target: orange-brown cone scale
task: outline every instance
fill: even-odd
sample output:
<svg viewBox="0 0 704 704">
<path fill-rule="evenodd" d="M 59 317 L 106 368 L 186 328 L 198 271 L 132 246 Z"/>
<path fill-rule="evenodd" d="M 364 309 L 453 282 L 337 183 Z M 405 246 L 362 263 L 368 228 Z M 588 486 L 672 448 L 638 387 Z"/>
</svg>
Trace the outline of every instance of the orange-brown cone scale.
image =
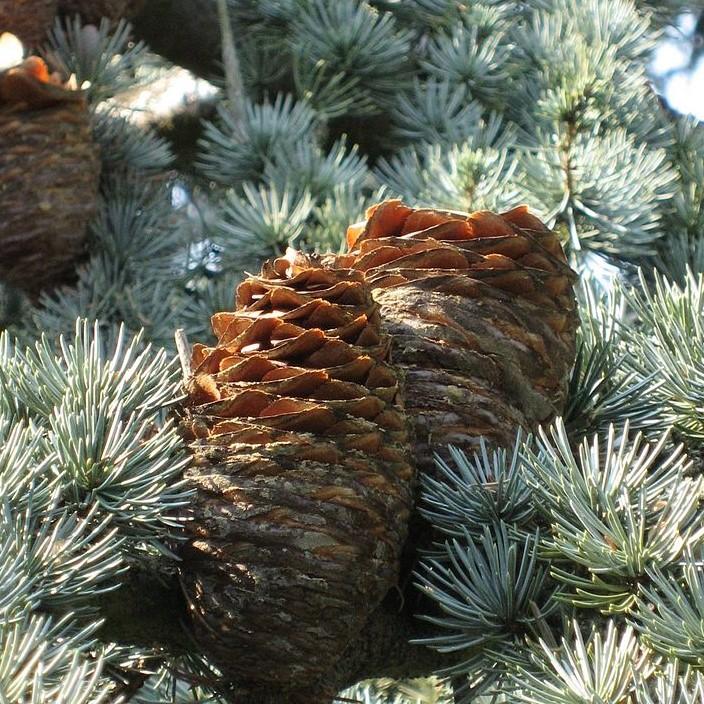
<svg viewBox="0 0 704 704">
<path fill-rule="evenodd" d="M 331 669 L 372 610 L 397 581 L 400 557 L 412 508 L 414 472 L 410 462 L 405 414 L 399 402 L 397 376 L 388 364 L 389 338 L 381 333 L 379 310 L 360 271 L 325 268 L 315 261 L 298 255 L 293 261 L 281 259 L 265 264 L 260 275 L 248 278 L 238 287 L 236 311 L 219 313 L 211 319 L 217 342 L 214 347 L 194 346 L 183 431 L 195 456 L 187 477 L 196 490 L 190 539 L 183 551 L 182 579 L 196 638 L 209 657 L 236 683 L 269 689 L 307 687 Z"/>
<path fill-rule="evenodd" d="M 576 274 L 568 267 L 559 239 L 523 206 L 502 214 L 481 211 L 470 214 L 410 208 L 398 200 L 388 200 L 369 209 L 366 221 L 350 226 L 347 237 L 350 253 L 337 258 L 337 265 L 363 271 L 380 307 L 384 329 L 392 339 L 392 363 L 402 377 L 406 411 L 415 424 L 415 460 L 420 471 L 434 472 L 433 452 L 444 454 L 450 444 L 468 451 L 476 449 L 482 436 L 496 446 L 511 446 L 519 426 L 532 429 L 563 411 L 570 371 L 574 362 L 577 317 L 573 286 Z"/>
<path fill-rule="evenodd" d="M 0 73 L 0 270 L 0 279 L 35 295 L 40 289 L 60 283 L 74 267 L 84 248 L 86 228 L 96 209 L 100 166 L 98 149 L 92 139 L 88 110 L 83 93 L 64 84 L 56 75 L 52 75 L 41 59 L 29 56 L 21 65 Z"/>
</svg>

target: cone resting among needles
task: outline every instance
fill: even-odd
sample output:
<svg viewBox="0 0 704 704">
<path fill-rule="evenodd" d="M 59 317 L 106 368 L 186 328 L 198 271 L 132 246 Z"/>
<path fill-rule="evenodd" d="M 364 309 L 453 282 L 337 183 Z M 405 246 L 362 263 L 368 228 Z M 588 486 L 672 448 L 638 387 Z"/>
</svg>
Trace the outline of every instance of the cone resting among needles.
<svg viewBox="0 0 704 704">
<path fill-rule="evenodd" d="M 392 340 L 392 362 L 402 378 L 406 411 L 414 423 L 414 456 L 420 471 L 434 472 L 433 452 L 445 453 L 448 444 L 469 451 L 476 449 L 482 436 L 496 446 L 512 446 L 518 426 L 532 429 L 562 412 L 575 353 L 575 335 L 578 322 L 573 286 L 576 275 L 568 266 L 558 236 L 522 206 L 502 214 L 481 211 L 470 214 L 409 207 L 397 200 L 389 200 L 369 209 L 366 221 L 350 226 L 347 237 L 350 253 L 337 258 L 337 264 L 364 272 L 375 299 L 380 305 L 383 327 Z"/>
<path fill-rule="evenodd" d="M 74 80 L 65 81 L 57 73 L 52 73 L 41 58 L 32 56 L 0 73 L 0 213 L 0 245 L 3 255 L 0 259 L 0 278 L 35 295 L 41 288 L 59 283 L 74 268 L 76 260 L 83 250 L 87 225 L 96 208 L 100 165 L 98 151 L 92 139 L 88 109 L 83 92 L 77 89 Z M 6 43 L 15 38 L 5 32 L 0 39 Z"/>
<path fill-rule="evenodd" d="M 197 640 L 225 674 L 239 682 L 283 686 L 308 685 L 327 673 L 353 636 L 363 627 L 365 618 L 395 582 L 413 499 L 413 470 L 409 459 L 408 436 L 395 373 L 388 363 L 389 339 L 380 332 L 379 310 L 360 271 L 325 268 L 313 259 L 299 255 L 265 264 L 260 275 L 248 278 L 237 289 L 237 311 L 216 314 L 211 321 L 218 341 L 215 347 L 194 346 L 193 376 L 188 385 L 190 399 L 182 427 L 191 441 L 195 461 L 187 476 L 199 492 L 192 507 L 191 538 L 183 552 L 183 580 Z"/>
</svg>

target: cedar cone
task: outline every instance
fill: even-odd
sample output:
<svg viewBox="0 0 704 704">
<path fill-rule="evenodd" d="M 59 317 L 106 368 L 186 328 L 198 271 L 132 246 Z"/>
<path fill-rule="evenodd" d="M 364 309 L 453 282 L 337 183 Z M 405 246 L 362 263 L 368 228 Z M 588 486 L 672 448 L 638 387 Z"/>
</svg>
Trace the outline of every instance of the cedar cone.
<svg viewBox="0 0 704 704">
<path fill-rule="evenodd" d="M 573 289 L 575 274 L 568 266 L 558 237 L 523 206 L 499 215 L 486 211 L 466 214 L 408 207 L 398 200 L 390 200 L 368 209 L 367 220 L 348 229 L 349 254 L 337 257 L 338 265 L 364 272 L 380 306 L 384 328 L 392 340 L 392 362 L 402 378 L 406 411 L 415 423 L 415 458 L 419 471 L 435 472 L 434 451 L 446 457 L 448 444 L 473 452 L 482 436 L 496 446 L 512 446 L 518 426 L 531 430 L 562 412 L 575 355 L 575 334 L 578 320 Z"/>
<path fill-rule="evenodd" d="M 26 45 L 35 47 L 44 41 L 46 35 L 52 24 L 57 11 L 58 0 L 0 0 L 0 33 L 9 32 L 15 35 Z"/>
<path fill-rule="evenodd" d="M 58 0 L 61 13 L 65 15 L 72 15 L 79 14 L 85 23 L 98 24 L 102 18 L 107 18 L 111 23 L 115 23 L 121 19 L 130 19 L 136 16 L 145 4 L 145 0 Z"/>
<path fill-rule="evenodd" d="M 397 378 L 387 361 L 390 340 L 380 332 L 379 310 L 360 271 L 328 269 L 300 254 L 291 261 L 282 258 L 265 264 L 260 275 L 248 278 L 237 288 L 237 311 L 217 313 L 211 320 L 218 344 L 214 347 L 194 346 L 183 432 L 190 441 L 195 462 L 185 475 L 198 492 L 192 508 L 191 536 L 183 551 L 182 580 L 197 641 L 228 678 L 250 688 L 263 685 L 284 690 L 310 684 L 330 670 L 367 617 L 398 578 L 399 561 L 412 505 L 414 471 L 409 462 L 405 416 L 399 404 Z"/>
<path fill-rule="evenodd" d="M 12 285 L 34 294 L 44 287 L 60 282 L 73 267 L 84 246 L 86 227 L 96 208 L 100 165 L 98 151 L 92 140 L 88 110 L 83 94 L 62 84 L 57 76 L 51 76 L 41 58 L 30 57 L 21 65 L 0 74 L 0 229 L 0 278 Z"/>
</svg>

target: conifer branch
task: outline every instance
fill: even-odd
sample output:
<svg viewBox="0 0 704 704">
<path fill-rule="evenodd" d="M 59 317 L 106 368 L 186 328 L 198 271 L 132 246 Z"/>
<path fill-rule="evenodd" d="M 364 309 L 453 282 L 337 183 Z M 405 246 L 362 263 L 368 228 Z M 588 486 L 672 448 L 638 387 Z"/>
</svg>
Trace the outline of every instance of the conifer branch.
<svg viewBox="0 0 704 704">
<path fill-rule="evenodd" d="M 236 125 L 243 125 L 245 118 L 245 93 L 237 50 L 235 44 L 228 8 L 227 0 L 217 0 L 218 17 L 220 26 L 221 36 L 222 57 L 225 70 L 226 89 L 228 100 L 228 107 Z"/>
</svg>

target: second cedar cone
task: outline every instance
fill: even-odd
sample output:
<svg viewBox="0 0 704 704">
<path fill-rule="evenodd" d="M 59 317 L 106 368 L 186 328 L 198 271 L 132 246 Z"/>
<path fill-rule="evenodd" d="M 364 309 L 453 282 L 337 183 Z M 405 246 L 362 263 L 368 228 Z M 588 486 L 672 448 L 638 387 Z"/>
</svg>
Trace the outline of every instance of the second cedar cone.
<svg viewBox="0 0 704 704">
<path fill-rule="evenodd" d="M 334 665 L 351 639 L 361 630 L 369 613 L 395 583 L 412 503 L 414 474 L 409 459 L 406 420 L 399 403 L 396 375 L 387 363 L 389 340 L 380 330 L 379 310 L 360 271 L 327 269 L 300 255 L 265 264 L 260 275 L 248 278 L 237 289 L 237 311 L 217 313 L 212 320 L 216 346 L 195 345 L 183 431 L 190 439 L 195 462 L 185 475 L 198 492 L 192 508 L 191 536 L 183 552 L 183 581 L 197 641 L 228 678 L 240 684 L 283 689 L 310 685 Z"/>
<path fill-rule="evenodd" d="M 419 471 L 434 472 L 433 452 L 445 455 L 449 444 L 471 452 L 477 448 L 481 437 L 498 446 L 512 446 L 518 426 L 532 429 L 562 412 L 575 355 L 575 335 L 578 322 L 573 287 L 575 273 L 568 267 L 558 236 L 522 206 L 500 215 L 485 210 L 469 214 L 410 208 L 398 200 L 389 200 L 369 209 L 366 221 L 350 227 L 347 235 L 351 253 L 337 258 L 337 264 L 364 272 L 380 308 L 384 326 L 393 342 L 392 362 L 402 376 L 407 415 L 415 421 L 415 458 Z"/>
<path fill-rule="evenodd" d="M 61 283 L 66 275 L 74 269 L 76 260 L 83 252 L 87 226 L 96 209 L 100 167 L 98 148 L 92 138 L 88 108 L 84 95 L 50 73 L 45 63 L 37 57 L 29 57 L 20 65 L 0 73 L 0 268 L 0 279 L 33 294 L 45 287 Z"/>
</svg>

